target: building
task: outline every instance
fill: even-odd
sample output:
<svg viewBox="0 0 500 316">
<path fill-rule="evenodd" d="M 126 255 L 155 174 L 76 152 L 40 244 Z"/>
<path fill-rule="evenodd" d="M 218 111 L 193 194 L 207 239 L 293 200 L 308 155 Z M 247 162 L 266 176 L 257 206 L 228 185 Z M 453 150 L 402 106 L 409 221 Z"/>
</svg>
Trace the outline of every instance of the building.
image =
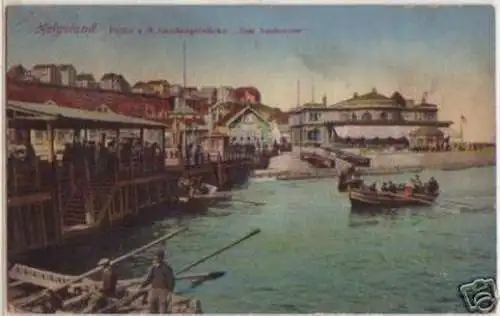
<svg viewBox="0 0 500 316">
<path fill-rule="evenodd" d="M 44 83 L 55 84 L 61 84 L 61 77 L 60 70 L 58 66 L 54 64 L 40 64 L 34 66 L 31 71 L 31 75 L 39 81 Z"/>
<path fill-rule="evenodd" d="M 24 80 L 25 78 L 29 73 L 30 72 L 21 65 L 15 65 L 9 69 L 6 75 L 7 79 L 10 80 Z"/>
<path fill-rule="evenodd" d="M 111 73 L 107 73 L 102 76 L 102 77 L 99 85 L 102 90 L 111 90 L 121 92 L 129 92 L 130 90 L 130 85 L 127 81 L 121 74 Z"/>
<path fill-rule="evenodd" d="M 292 142 L 296 146 L 305 146 L 312 145 L 316 146 L 327 145 L 354 147 L 377 146 L 402 146 L 409 147 L 409 141 L 412 132 L 424 126 L 432 126 L 438 128 L 447 128 L 453 123 L 449 121 L 439 121 L 437 105 L 428 103 L 424 97 L 418 105 L 412 100 L 405 99 L 398 91 L 390 97 L 380 94 L 375 88 L 370 92 L 363 94 L 354 93 L 352 97 L 330 106 L 326 105 L 326 98 L 323 99 L 323 103 L 310 103 L 292 111 L 289 120 Z M 423 128 L 419 133 L 427 130 Z"/>
<path fill-rule="evenodd" d="M 237 100 L 236 99 L 235 92 L 234 88 L 227 86 L 222 86 L 217 88 L 216 95 L 216 103 L 236 102 Z"/>
<path fill-rule="evenodd" d="M 169 96 L 169 89 L 170 85 L 168 81 L 166 80 L 154 80 L 146 82 L 149 88 L 149 90 L 153 93 L 155 93 L 161 96 L 165 96 L 165 97 Z"/>
<path fill-rule="evenodd" d="M 98 85 L 93 75 L 89 73 L 81 73 L 76 76 L 75 83 L 76 88 L 77 87 L 84 88 L 94 88 L 98 87 Z"/>
<path fill-rule="evenodd" d="M 253 144 L 258 147 L 272 144 L 275 142 L 281 143 L 283 135 L 281 132 L 283 128 L 286 134 L 287 126 L 287 121 L 284 116 L 287 116 L 280 109 L 271 107 L 261 104 L 255 104 L 243 102 L 226 102 L 222 103 L 218 103 L 211 107 L 207 115 L 207 119 L 208 125 L 212 125 L 215 130 L 223 131 L 230 137 L 229 141 L 233 144 Z"/>
<path fill-rule="evenodd" d="M 235 97 L 237 102 L 241 102 L 252 103 L 252 104 L 257 103 L 257 104 L 261 103 L 261 95 L 258 89 L 254 87 L 240 87 L 236 89 L 235 88 L 234 95 Z"/>
<path fill-rule="evenodd" d="M 61 79 L 61 83 L 62 85 L 71 86 L 75 86 L 77 77 L 77 72 L 74 66 L 70 64 L 59 65 L 59 70 Z"/>
<path fill-rule="evenodd" d="M 155 93 L 147 83 L 140 81 L 139 81 L 131 88 L 131 92 L 133 93 L 146 94 L 153 94 Z"/>
</svg>

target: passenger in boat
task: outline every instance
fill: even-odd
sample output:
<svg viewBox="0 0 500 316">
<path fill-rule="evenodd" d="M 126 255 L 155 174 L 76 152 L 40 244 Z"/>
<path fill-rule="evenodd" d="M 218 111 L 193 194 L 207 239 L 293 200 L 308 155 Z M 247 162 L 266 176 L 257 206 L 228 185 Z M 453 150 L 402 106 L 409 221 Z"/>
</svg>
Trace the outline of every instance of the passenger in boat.
<svg viewBox="0 0 500 316">
<path fill-rule="evenodd" d="M 430 178 L 427 185 L 427 189 L 428 193 L 432 194 L 436 194 L 439 190 L 439 185 L 437 181 L 434 177 L 430 177 Z"/>
<path fill-rule="evenodd" d="M 117 293 L 116 294 L 116 290 L 118 279 L 117 273 L 114 268 L 109 259 L 102 259 L 98 264 L 103 267 L 101 276 L 102 282 L 102 293 L 108 297 L 115 297 Z"/>
<path fill-rule="evenodd" d="M 422 188 L 423 186 L 422 181 L 420 179 L 418 173 L 416 176 L 415 174 L 414 182 L 414 186 L 418 188 Z"/>
<path fill-rule="evenodd" d="M 383 182 L 381 188 L 380 186 L 380 191 L 385 192 L 389 191 L 389 187 L 387 183 L 388 182 Z"/>
<path fill-rule="evenodd" d="M 389 181 L 388 186 L 388 192 L 390 192 L 396 194 L 397 192 L 397 188 L 395 184 L 391 181 Z"/>
<path fill-rule="evenodd" d="M 159 250 L 156 254 L 153 264 L 150 269 L 148 274 L 143 282 L 142 281 L 141 288 L 151 284 L 151 288 L 149 292 L 148 302 L 149 306 L 149 312 L 154 314 L 158 313 L 163 314 L 167 313 L 168 308 L 171 301 L 171 296 L 175 286 L 175 278 L 173 270 L 164 260 L 165 254 L 163 250 Z"/>
<path fill-rule="evenodd" d="M 48 314 L 52 314 L 55 313 L 62 308 L 62 300 L 60 296 L 51 290 L 49 288 L 44 294 L 44 295 L 46 299 L 43 305 L 42 306 L 42 313 Z"/>
<path fill-rule="evenodd" d="M 414 179 L 410 179 L 410 180 L 406 185 L 404 191 L 404 196 L 407 198 L 411 197 L 413 194 L 415 186 L 415 182 Z"/>
<path fill-rule="evenodd" d="M 369 190 L 373 192 L 377 192 L 377 184 L 378 183 L 374 182 L 369 186 Z"/>
</svg>

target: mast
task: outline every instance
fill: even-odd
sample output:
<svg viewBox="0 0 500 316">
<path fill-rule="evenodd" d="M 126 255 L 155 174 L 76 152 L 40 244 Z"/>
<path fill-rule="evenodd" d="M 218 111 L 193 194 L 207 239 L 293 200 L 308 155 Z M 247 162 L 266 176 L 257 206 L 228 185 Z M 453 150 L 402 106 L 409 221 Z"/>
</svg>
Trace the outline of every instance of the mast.
<svg viewBox="0 0 500 316">
<path fill-rule="evenodd" d="M 297 95 L 296 94 L 297 101 L 296 99 L 297 105 L 297 107 L 300 107 L 300 80 L 297 80 L 297 86 L 296 90 L 297 89 L 296 93 Z"/>
<path fill-rule="evenodd" d="M 187 64 L 187 59 L 186 55 L 187 55 L 186 41 L 184 39 L 182 47 L 183 61 L 183 88 L 186 88 L 187 82 L 186 70 Z"/>
<path fill-rule="evenodd" d="M 315 91 L 314 82 L 314 78 L 312 78 L 311 89 L 311 102 L 314 103 L 315 101 Z"/>
</svg>

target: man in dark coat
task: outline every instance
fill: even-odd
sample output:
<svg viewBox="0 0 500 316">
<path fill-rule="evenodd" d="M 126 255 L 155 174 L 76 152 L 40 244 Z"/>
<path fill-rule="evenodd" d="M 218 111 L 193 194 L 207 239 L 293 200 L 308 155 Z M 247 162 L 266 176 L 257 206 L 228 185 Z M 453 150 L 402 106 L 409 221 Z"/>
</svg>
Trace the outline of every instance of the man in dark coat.
<svg viewBox="0 0 500 316">
<path fill-rule="evenodd" d="M 148 300 L 150 313 L 158 313 L 163 314 L 167 313 L 168 308 L 175 285 L 175 278 L 173 270 L 164 260 L 165 254 L 163 250 L 159 250 L 156 255 L 153 263 L 146 278 L 141 285 L 141 288 L 151 284 Z"/>
</svg>

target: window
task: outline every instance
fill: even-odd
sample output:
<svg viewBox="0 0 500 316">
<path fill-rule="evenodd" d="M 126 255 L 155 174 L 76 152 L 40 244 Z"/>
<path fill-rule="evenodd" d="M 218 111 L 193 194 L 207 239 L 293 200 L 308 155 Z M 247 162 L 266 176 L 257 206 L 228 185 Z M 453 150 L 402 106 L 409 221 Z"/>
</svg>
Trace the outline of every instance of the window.
<svg viewBox="0 0 500 316">
<path fill-rule="evenodd" d="M 354 113 L 352 113 L 351 118 L 351 120 L 356 121 L 357 119 L 357 115 Z"/>
<path fill-rule="evenodd" d="M 368 121 L 372 120 L 372 116 L 370 112 L 365 112 L 362 116 L 362 120 L 367 121 Z"/>
<path fill-rule="evenodd" d="M 387 112 L 384 112 L 380 113 L 380 120 L 383 120 L 384 121 L 388 119 L 388 115 Z"/>
</svg>

